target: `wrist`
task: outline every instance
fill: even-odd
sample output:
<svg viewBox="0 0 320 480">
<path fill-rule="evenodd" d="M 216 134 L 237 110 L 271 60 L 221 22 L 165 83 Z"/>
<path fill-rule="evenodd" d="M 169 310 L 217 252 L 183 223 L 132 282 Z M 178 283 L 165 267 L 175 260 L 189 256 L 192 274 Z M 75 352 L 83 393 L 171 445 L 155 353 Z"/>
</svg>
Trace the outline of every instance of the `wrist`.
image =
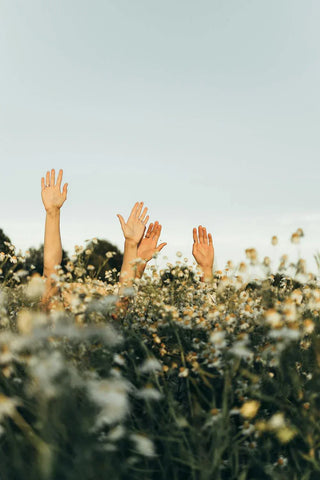
<svg viewBox="0 0 320 480">
<path fill-rule="evenodd" d="M 137 249 L 138 247 L 138 243 L 135 241 L 131 239 L 125 239 L 124 246 L 125 249 Z"/>
<path fill-rule="evenodd" d="M 51 217 L 58 216 L 60 213 L 60 208 L 56 207 L 49 207 L 51 208 L 46 208 L 46 214 L 49 216 L 53 216 Z"/>
<path fill-rule="evenodd" d="M 213 267 L 211 266 L 203 266 L 199 265 L 203 273 L 203 276 L 206 278 L 212 278 L 213 276 Z"/>
</svg>

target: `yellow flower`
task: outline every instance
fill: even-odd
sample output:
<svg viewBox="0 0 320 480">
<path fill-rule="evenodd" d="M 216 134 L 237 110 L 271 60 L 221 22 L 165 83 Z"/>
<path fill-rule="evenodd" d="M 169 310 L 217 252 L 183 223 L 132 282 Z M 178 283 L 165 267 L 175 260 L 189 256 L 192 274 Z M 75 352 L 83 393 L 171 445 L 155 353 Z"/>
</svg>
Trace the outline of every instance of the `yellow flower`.
<svg viewBox="0 0 320 480">
<path fill-rule="evenodd" d="M 240 410 L 240 414 L 244 417 L 250 419 L 254 418 L 256 415 L 260 407 L 260 402 L 256 400 L 249 400 L 243 404 Z"/>
<path fill-rule="evenodd" d="M 284 427 L 279 429 L 276 434 L 278 439 L 281 443 L 285 444 L 289 442 L 295 437 L 297 433 L 294 429 L 287 426 Z"/>
<path fill-rule="evenodd" d="M 265 317 L 266 321 L 271 327 L 276 328 L 280 327 L 282 324 L 281 315 L 274 309 L 268 309 L 265 313 Z"/>
</svg>

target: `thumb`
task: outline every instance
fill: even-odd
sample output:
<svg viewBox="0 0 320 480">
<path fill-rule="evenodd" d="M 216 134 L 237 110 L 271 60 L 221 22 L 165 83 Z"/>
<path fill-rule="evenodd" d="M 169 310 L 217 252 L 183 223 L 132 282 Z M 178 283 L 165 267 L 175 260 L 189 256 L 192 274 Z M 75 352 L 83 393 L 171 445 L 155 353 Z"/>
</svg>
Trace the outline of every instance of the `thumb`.
<svg viewBox="0 0 320 480">
<path fill-rule="evenodd" d="M 156 249 L 157 252 L 160 252 L 167 244 L 168 243 L 163 243 L 159 245 Z"/>
<path fill-rule="evenodd" d="M 121 216 L 123 215 L 117 214 L 117 216 L 120 222 L 121 226 L 121 227 L 124 233 L 125 223 L 124 218 Z"/>
</svg>

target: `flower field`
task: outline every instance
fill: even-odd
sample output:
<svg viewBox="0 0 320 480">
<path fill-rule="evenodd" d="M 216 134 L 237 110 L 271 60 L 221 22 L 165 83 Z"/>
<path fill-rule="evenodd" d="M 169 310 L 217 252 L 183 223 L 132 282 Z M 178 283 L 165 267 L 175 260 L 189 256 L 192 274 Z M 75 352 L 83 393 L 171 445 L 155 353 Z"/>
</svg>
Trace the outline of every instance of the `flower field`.
<svg viewBox="0 0 320 480">
<path fill-rule="evenodd" d="M 84 262 L 81 248 L 63 270 L 57 270 L 58 283 L 64 297 L 68 299 L 68 309 L 57 304 L 49 313 L 44 311 L 40 302 L 44 280 L 14 269 L 13 253 L 0 256 L 0 264 L 12 264 L 13 268 L 2 282 L 0 296 L 0 480 L 82 479 L 237 480 L 320 480 L 320 290 L 317 277 L 307 273 L 302 259 L 293 265 L 284 257 L 276 273 L 266 258 L 260 263 L 253 248 L 247 251 L 248 262 L 233 267 L 230 261 L 225 271 L 216 272 L 213 283 L 203 284 L 192 267 L 180 257 L 175 264 L 161 270 L 151 267 L 121 301 L 112 275 L 103 282 L 96 280 L 92 271 Z"/>
</svg>

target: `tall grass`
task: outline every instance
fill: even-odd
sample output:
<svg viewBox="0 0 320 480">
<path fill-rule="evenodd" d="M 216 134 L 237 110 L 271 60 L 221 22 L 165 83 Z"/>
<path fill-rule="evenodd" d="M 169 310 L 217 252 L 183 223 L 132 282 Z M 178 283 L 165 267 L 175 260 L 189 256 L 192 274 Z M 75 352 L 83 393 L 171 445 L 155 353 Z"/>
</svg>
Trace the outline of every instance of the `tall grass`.
<svg viewBox="0 0 320 480">
<path fill-rule="evenodd" d="M 57 307 L 47 314 L 42 311 L 39 300 L 43 286 L 39 276 L 23 281 L 28 275 L 13 271 L 3 280 L 0 296 L 0 480 L 78 479 L 100 479 L 226 480 L 237 479 L 314 480 L 320 478 L 320 289 L 315 276 L 307 274 L 302 263 L 280 265 L 279 272 L 273 272 L 269 261 L 258 262 L 255 252 L 249 251 L 247 265 L 233 266 L 230 262 L 225 272 L 216 272 L 214 282 L 209 285 L 202 284 L 193 269 L 181 260 L 160 272 L 154 268 L 128 292 L 127 302 L 119 306 L 116 284 L 96 281 L 80 255 L 75 255 L 65 271 L 57 270 L 60 288 L 67 295 L 70 306 L 66 309 Z M 2 261 L 11 262 L 7 255 Z"/>
</svg>

